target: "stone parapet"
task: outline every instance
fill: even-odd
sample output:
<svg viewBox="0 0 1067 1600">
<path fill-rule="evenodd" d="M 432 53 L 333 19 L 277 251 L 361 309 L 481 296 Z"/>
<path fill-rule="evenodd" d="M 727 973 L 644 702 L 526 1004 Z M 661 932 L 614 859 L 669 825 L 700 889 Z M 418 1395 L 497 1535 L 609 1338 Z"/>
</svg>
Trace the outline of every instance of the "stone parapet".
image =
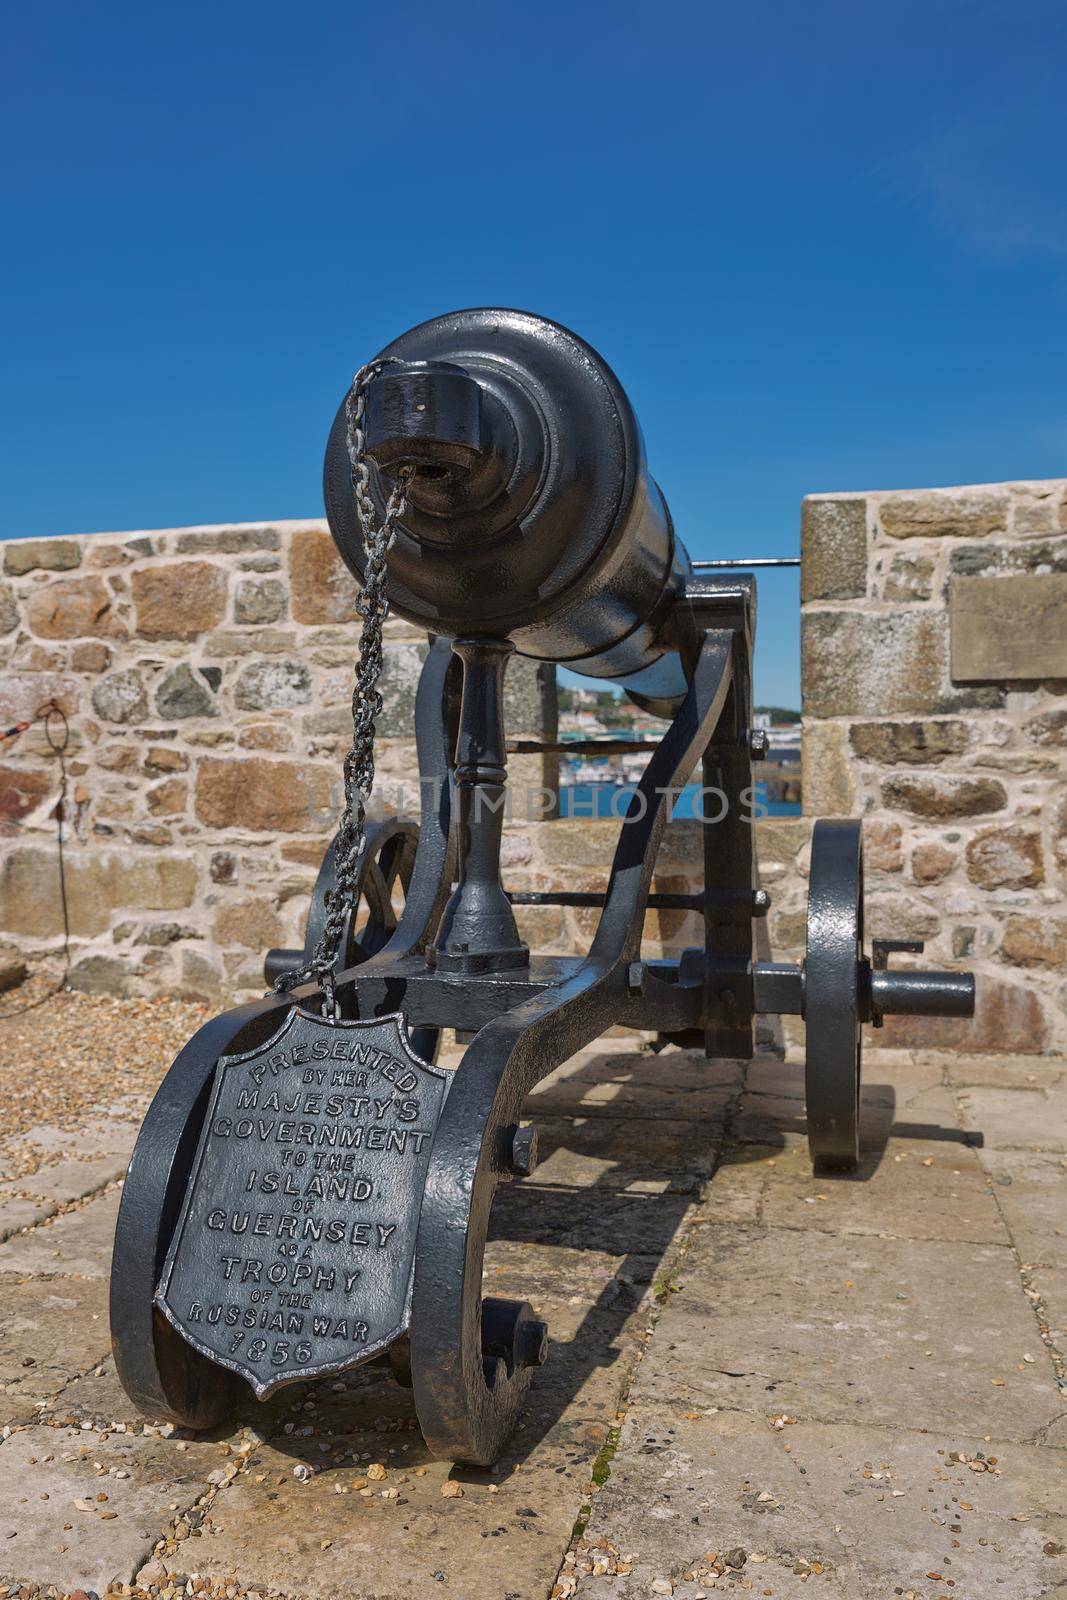
<svg viewBox="0 0 1067 1600">
<path fill-rule="evenodd" d="M 263 950 L 274 944 L 299 944 L 311 885 L 342 801 L 341 759 L 351 740 L 350 703 L 359 626 L 354 607 L 357 586 L 342 564 L 322 520 L 11 541 L 0 546 L 0 725 L 30 718 L 53 699 L 69 719 L 66 875 L 75 988 L 131 994 L 169 992 L 218 1000 L 260 993 Z M 31 963 L 56 962 L 63 926 L 54 828 L 60 770 L 38 722 L 0 754 L 0 927 Z M 383 812 L 415 809 L 418 798 L 413 736 L 414 696 L 427 638 L 397 618 L 386 627 L 377 806 Z M 507 715 L 512 733 L 555 736 L 555 672 L 517 657 L 507 672 Z M 523 790 L 555 787 L 554 758 L 520 757 L 514 769 Z M 519 824 L 513 849 L 532 862 Z"/>
<path fill-rule="evenodd" d="M 7 727 L 54 698 L 70 718 L 67 873 L 75 986 L 130 994 L 177 993 L 227 1002 L 260 992 L 263 949 L 298 942 L 316 867 L 338 814 L 357 633 L 354 583 L 336 555 L 324 521 L 315 520 L 13 541 L 0 546 L 0 723 Z M 761 952 L 785 960 L 803 956 L 810 818 L 850 814 L 865 818 L 868 933 L 926 938 L 930 963 L 978 970 L 980 1009 L 974 1024 L 889 1019 L 882 1041 L 997 1051 L 1060 1051 L 1067 1043 L 1064 953 L 1067 942 L 1067 706 L 1064 679 L 982 678 L 980 615 L 996 615 L 997 590 L 966 595 L 968 680 L 953 679 L 952 582 L 1067 573 L 1067 480 L 930 491 L 810 496 L 803 506 L 804 817 L 756 823 L 761 878 L 774 897 Z M 54 833 L 59 770 L 39 723 L 0 755 L 0 933 L 29 963 L 56 962 L 62 925 Z M 504 880 L 511 889 L 602 889 L 618 827 L 614 822 L 538 820 L 538 795 L 556 784 L 551 758 L 513 758 L 514 806 L 504 836 Z M 426 637 L 395 618 L 387 626 L 377 805 L 412 812 L 417 801 L 411 713 Z M 554 670 L 516 658 L 508 670 L 508 733 L 551 736 L 555 729 Z M 534 906 L 518 913 L 523 936 L 543 950 L 577 950 L 589 943 L 594 912 Z M 668 828 L 654 887 L 671 893 L 699 886 L 698 824 L 677 823 Z M 702 938 L 696 917 L 666 911 L 648 915 L 646 954 L 675 951 Z M 1034 609 L 1006 611 L 1002 626 L 1018 636 L 1001 663 L 1016 661 L 1028 628 L 1055 626 L 1055 590 Z"/>
<path fill-rule="evenodd" d="M 921 491 L 812 496 L 804 501 L 802 648 L 805 812 L 865 818 L 868 929 L 875 935 L 924 937 L 931 964 L 975 968 L 979 979 L 979 1009 L 973 1024 L 891 1017 L 882 1038 L 888 1044 L 1025 1052 L 1060 1051 L 1067 1045 L 1064 933 L 1067 908 L 1067 654 L 1062 676 L 1043 676 L 1067 649 L 1067 616 L 1061 580 L 1022 589 L 1010 579 L 1067 574 L 1067 479 Z M 959 629 L 966 621 L 966 678 L 960 671 Z M 984 583 L 960 605 L 960 581 Z M 988 642 L 975 627 L 975 616 L 988 618 Z"/>
</svg>

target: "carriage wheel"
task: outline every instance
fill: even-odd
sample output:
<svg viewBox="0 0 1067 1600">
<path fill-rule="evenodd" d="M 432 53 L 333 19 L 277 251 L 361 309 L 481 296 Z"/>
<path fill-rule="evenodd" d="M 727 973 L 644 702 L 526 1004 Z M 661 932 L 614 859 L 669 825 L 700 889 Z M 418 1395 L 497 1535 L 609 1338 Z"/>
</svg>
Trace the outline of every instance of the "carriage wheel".
<svg viewBox="0 0 1067 1600">
<path fill-rule="evenodd" d="M 813 828 L 804 977 L 804 1013 L 806 1025 L 805 1077 L 809 1149 L 816 1172 L 854 1172 L 859 1161 L 859 1103 L 861 1060 L 861 990 L 865 968 L 863 948 L 863 880 L 861 823 L 849 820 L 820 820 Z"/>
<path fill-rule="evenodd" d="M 255 1047 L 277 1029 L 280 1011 L 289 1003 L 280 999 L 256 1002 L 209 1020 L 178 1054 L 155 1096 L 138 1135 L 126 1177 L 116 1225 L 110 1287 L 111 1341 L 120 1383 L 142 1414 L 198 1431 L 213 1427 L 225 1418 L 243 1387 L 239 1379 L 193 1350 L 154 1306 L 153 1299 L 196 1155 L 218 1057 L 226 1053 Z"/>
</svg>

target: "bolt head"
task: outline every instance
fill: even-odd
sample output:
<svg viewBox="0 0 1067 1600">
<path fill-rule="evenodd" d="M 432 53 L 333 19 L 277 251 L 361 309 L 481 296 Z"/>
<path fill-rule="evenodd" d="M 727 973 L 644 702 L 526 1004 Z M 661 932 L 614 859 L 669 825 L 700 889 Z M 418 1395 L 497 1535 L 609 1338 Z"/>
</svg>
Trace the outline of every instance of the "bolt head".
<svg viewBox="0 0 1067 1600">
<path fill-rule="evenodd" d="M 766 729 L 759 728 L 749 730 L 749 751 L 754 760 L 762 760 L 767 756 L 769 749 L 769 737 Z"/>
<path fill-rule="evenodd" d="M 520 1177 L 530 1176 L 536 1169 L 538 1162 L 538 1139 L 536 1126 L 516 1127 L 512 1136 L 509 1154 L 509 1166 L 513 1174 Z"/>
<path fill-rule="evenodd" d="M 525 1321 L 521 1326 L 517 1352 L 520 1364 L 530 1367 L 540 1367 L 546 1362 L 549 1348 L 548 1326 L 545 1322 L 539 1320 Z"/>
</svg>

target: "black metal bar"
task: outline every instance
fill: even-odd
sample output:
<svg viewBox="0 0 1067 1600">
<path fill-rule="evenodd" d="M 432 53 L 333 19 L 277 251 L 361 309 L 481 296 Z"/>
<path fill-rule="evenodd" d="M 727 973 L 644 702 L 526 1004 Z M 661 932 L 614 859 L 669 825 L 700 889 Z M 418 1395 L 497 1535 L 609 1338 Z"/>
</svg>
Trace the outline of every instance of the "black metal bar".
<svg viewBox="0 0 1067 1600">
<path fill-rule="evenodd" d="M 763 915 L 770 906 L 770 897 L 763 889 L 749 890 L 725 888 L 693 894 L 653 892 L 647 896 L 646 905 L 649 909 L 703 912 L 709 903 L 717 906 L 740 907 L 748 904 L 753 915 Z M 514 891 L 507 895 L 513 905 L 551 905 L 569 907 L 599 907 L 605 903 L 605 894 L 589 891 Z"/>
<path fill-rule="evenodd" d="M 755 962 L 752 969 L 754 1008 L 758 1013 L 802 1015 L 803 1011 L 803 971 L 801 967 L 790 964 L 767 962 Z"/>
<path fill-rule="evenodd" d="M 574 755 L 616 755 L 654 752 L 658 747 L 660 740 L 646 740 L 596 739 L 568 741 L 545 741 L 516 739 L 507 741 L 507 753 L 512 754 L 537 754 L 550 753 Z"/>
<path fill-rule="evenodd" d="M 975 983 L 973 974 L 946 971 L 912 970 L 889 971 L 877 969 L 871 972 L 870 985 L 871 1010 L 876 1017 L 888 1014 L 898 1014 L 972 1017 L 975 1009 Z"/>
<path fill-rule="evenodd" d="M 801 557 L 791 557 L 789 558 L 754 558 L 746 560 L 717 560 L 694 561 L 690 564 L 695 571 L 715 569 L 749 570 L 755 568 L 766 568 L 801 567 Z"/>
</svg>

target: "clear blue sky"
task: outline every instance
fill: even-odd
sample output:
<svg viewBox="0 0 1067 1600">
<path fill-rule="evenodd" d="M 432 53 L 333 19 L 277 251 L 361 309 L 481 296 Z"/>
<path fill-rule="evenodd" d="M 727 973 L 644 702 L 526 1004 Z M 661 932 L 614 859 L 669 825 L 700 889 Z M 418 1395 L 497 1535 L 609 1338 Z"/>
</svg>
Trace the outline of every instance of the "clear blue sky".
<svg viewBox="0 0 1067 1600">
<path fill-rule="evenodd" d="M 795 553 L 801 495 L 813 491 L 955 483 L 1067 473 L 1067 13 L 1061 3 L 836 3 L 581 3 L 251 3 L 89 6 L 60 2 L 6 12 L 3 80 L 5 356 L 0 423 L 3 537 L 319 514 L 319 470 L 327 426 L 352 369 L 400 330 L 441 311 L 488 302 L 539 310 L 577 329 L 615 365 L 643 420 L 651 464 L 694 556 Z M 792 576 L 762 582 L 758 696 L 797 704 L 797 594 Z"/>
</svg>

